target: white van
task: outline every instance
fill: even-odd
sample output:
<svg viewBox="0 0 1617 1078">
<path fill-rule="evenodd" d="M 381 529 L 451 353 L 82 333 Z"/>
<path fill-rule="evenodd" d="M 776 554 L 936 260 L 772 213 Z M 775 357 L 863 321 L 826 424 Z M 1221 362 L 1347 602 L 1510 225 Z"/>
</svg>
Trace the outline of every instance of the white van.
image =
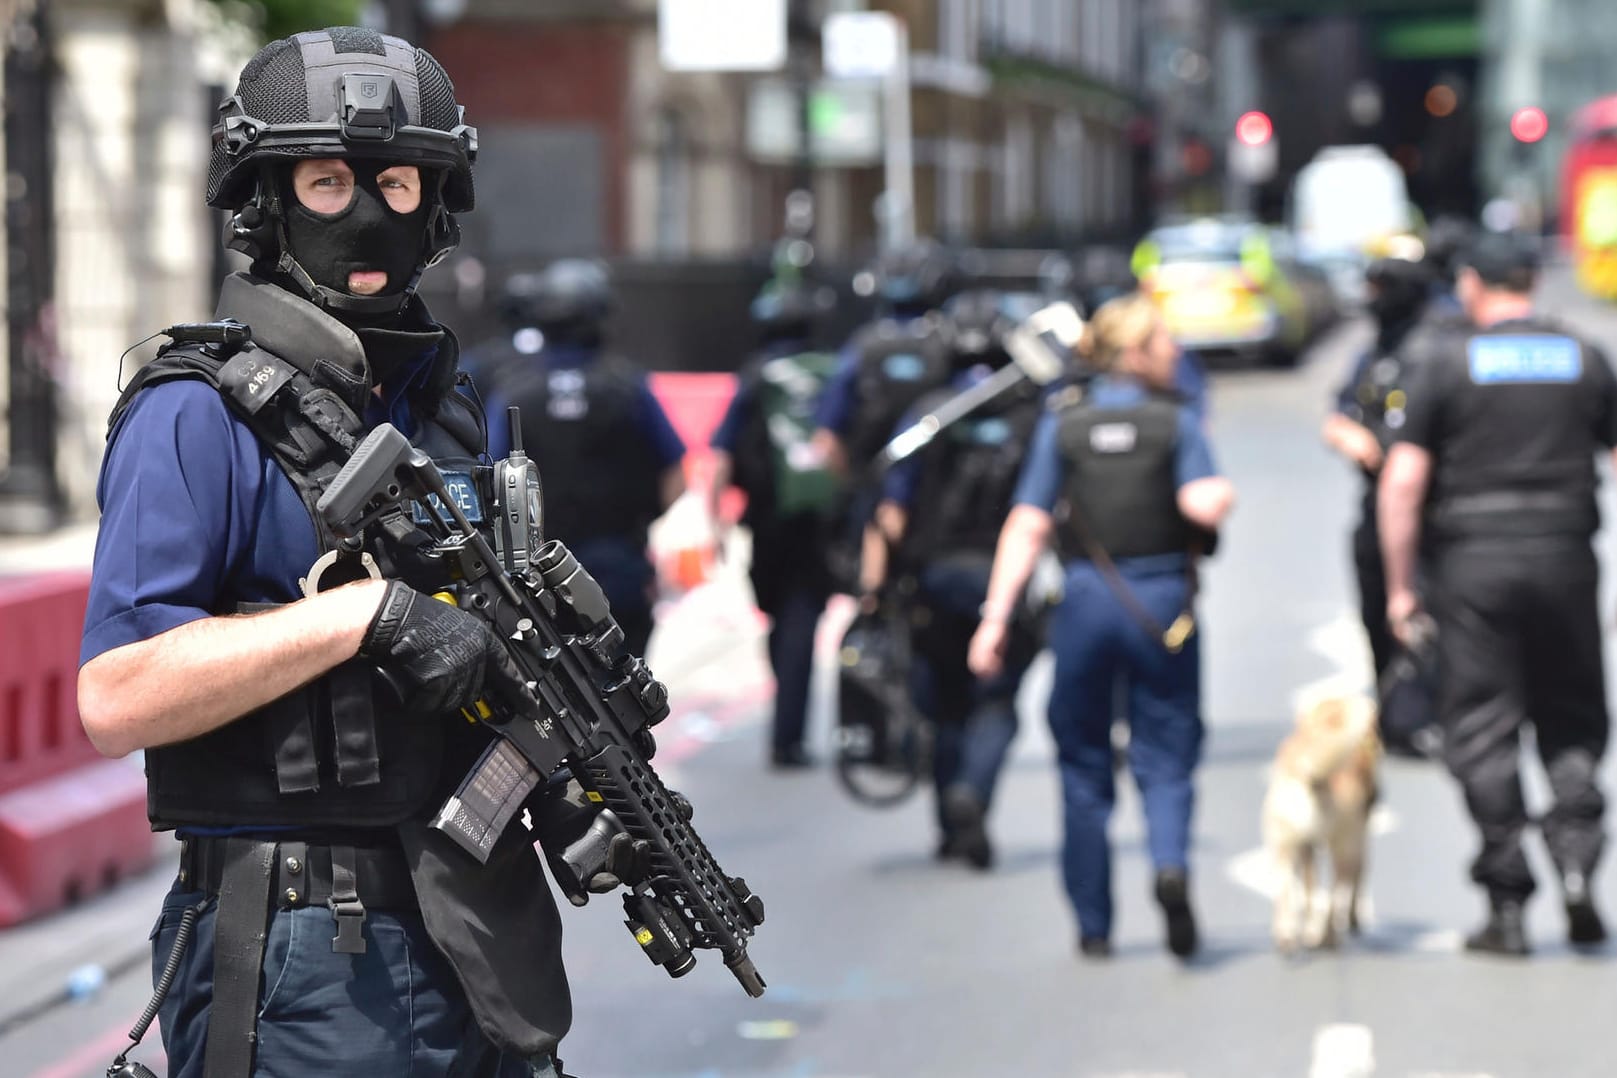
<svg viewBox="0 0 1617 1078">
<path fill-rule="evenodd" d="M 1379 146 L 1325 146 L 1295 177 L 1290 196 L 1290 221 L 1300 256 L 1326 268 L 1343 299 L 1354 303 L 1363 298 L 1363 273 L 1372 246 L 1412 230 L 1415 224 L 1403 171 Z"/>
</svg>

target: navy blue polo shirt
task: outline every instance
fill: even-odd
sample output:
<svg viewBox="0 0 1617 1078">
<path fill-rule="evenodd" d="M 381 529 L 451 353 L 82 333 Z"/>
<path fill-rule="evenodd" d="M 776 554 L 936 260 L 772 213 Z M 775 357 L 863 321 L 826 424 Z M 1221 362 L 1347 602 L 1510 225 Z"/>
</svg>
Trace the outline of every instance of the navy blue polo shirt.
<svg viewBox="0 0 1617 1078">
<path fill-rule="evenodd" d="M 634 424 L 645 438 L 659 469 L 665 469 L 680 463 L 686 452 L 684 444 L 649 385 L 644 374 L 637 374 L 636 379 L 634 410 Z M 508 456 L 510 445 L 509 426 L 505 418 L 505 408 L 510 403 L 504 392 L 497 388 L 489 394 L 487 410 L 489 417 L 489 450 L 491 457 L 497 460 Z M 547 347 L 534 359 L 550 370 L 580 369 L 593 361 L 599 353 L 594 349 L 575 346 L 556 345 Z"/>
<path fill-rule="evenodd" d="M 1066 476 L 1067 463 L 1059 445 L 1060 416 L 1047 412 L 1036 427 L 1013 500 L 1014 505 L 1027 505 L 1052 513 L 1060 499 Z M 1218 475 L 1209 443 L 1194 412 L 1181 405 L 1178 410 L 1178 433 L 1175 449 L 1175 481 L 1178 489 L 1194 481 Z M 1149 396 L 1145 387 L 1136 379 L 1120 376 L 1100 376 L 1091 383 L 1086 400 L 1089 405 L 1101 409 L 1126 409 L 1145 403 Z M 1182 560 L 1182 554 L 1163 556 Z M 1131 559 L 1141 561 L 1156 559 Z"/>
<path fill-rule="evenodd" d="M 153 637 L 192 621 L 233 611 L 236 602 L 285 603 L 299 598 L 298 582 L 321 552 L 309 512 L 275 460 L 214 388 L 197 379 L 180 379 L 141 390 L 112 431 L 96 490 L 101 513 L 80 658 L 80 665 L 107 651 Z M 371 403 L 364 418 L 369 427 L 389 420 L 408 436 L 417 428 L 405 393 L 427 376 L 435 353 L 428 352 Z"/>
</svg>

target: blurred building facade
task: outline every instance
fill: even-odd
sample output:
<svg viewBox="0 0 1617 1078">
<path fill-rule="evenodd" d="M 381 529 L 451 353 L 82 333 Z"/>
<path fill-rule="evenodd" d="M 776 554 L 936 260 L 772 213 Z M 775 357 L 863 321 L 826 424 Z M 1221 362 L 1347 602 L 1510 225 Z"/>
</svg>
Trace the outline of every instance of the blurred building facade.
<svg viewBox="0 0 1617 1078">
<path fill-rule="evenodd" d="M 760 153 L 748 120 L 761 86 L 782 76 L 668 72 L 658 62 L 656 0 L 470 0 L 454 24 L 435 28 L 429 38 L 483 132 L 478 194 L 483 205 L 523 205 L 525 220 L 488 217 L 468 227 L 468 245 L 492 265 L 578 253 L 643 257 L 726 257 L 757 250 L 780 235 L 784 198 L 800 179 L 794 163 Z M 968 242 L 1058 240 L 1129 229 L 1138 214 L 1142 156 L 1137 123 L 1146 105 L 1141 74 L 1143 6 L 1131 0 L 876 0 L 867 7 L 900 15 L 910 31 L 916 231 Z M 814 169 L 818 244 L 833 258 L 867 251 L 878 233 L 874 205 L 882 190 L 882 169 L 872 161 L 818 163 Z M 817 77 L 819 25 L 828 12 L 856 6 L 834 0 L 808 0 L 793 5 L 793 46 Z"/>
<path fill-rule="evenodd" d="M 8 183 L 5 248 L 9 255 L 4 370 L 7 456 L 0 474 L 0 528 L 39 531 L 66 513 L 90 508 L 108 412 L 117 395 L 119 355 L 132 343 L 168 324 L 207 316 L 217 243 L 213 219 L 202 203 L 209 126 L 218 78 L 209 7 L 198 0 L 19 0 L 4 11 L 8 58 L 30 71 L 8 71 L 7 87 L 38 103 L 21 111 L 8 95 L 6 142 L 17 181 Z"/>
</svg>

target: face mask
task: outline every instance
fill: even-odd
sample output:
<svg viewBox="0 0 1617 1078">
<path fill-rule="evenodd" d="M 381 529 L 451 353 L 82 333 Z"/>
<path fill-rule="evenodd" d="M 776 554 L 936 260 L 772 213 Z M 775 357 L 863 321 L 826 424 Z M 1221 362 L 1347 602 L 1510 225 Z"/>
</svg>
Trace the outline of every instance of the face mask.
<svg viewBox="0 0 1617 1078">
<path fill-rule="evenodd" d="M 404 215 L 390 208 L 377 182 L 375 162 L 355 162 L 355 182 L 350 203 L 336 213 L 319 213 L 304 206 L 290 190 L 285 197 L 287 238 L 290 252 L 315 283 L 340 294 L 349 294 L 348 275 L 360 271 L 386 272 L 388 280 L 379 295 L 395 295 L 402 292 L 409 284 L 422 257 L 430 194 L 424 189 L 419 207 Z"/>
</svg>

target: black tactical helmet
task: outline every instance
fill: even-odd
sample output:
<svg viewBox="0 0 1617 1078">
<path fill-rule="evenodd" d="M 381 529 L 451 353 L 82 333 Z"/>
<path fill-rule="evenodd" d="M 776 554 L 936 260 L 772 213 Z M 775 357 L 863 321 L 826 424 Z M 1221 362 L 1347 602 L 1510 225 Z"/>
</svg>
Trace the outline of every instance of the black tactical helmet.
<svg viewBox="0 0 1617 1078">
<path fill-rule="evenodd" d="M 228 228 L 227 243 L 257 261 L 281 259 L 285 245 L 279 194 L 267 167 L 308 158 L 364 158 L 423 167 L 425 195 L 431 206 L 419 272 L 452 250 L 460 238 L 451 214 L 471 210 L 474 203 L 472 167 L 477 151 L 477 131 L 466 125 L 451 82 L 441 65 L 428 53 L 399 38 L 357 27 L 338 27 L 302 33 L 267 44 L 244 67 L 235 94 L 221 103 L 213 137 L 206 196 L 208 206 L 237 211 Z M 400 302 L 399 297 L 344 298 L 343 307 L 366 309 Z M 298 275 L 283 259 L 279 269 Z"/>
<path fill-rule="evenodd" d="M 501 311 L 513 324 L 548 329 L 555 326 L 577 324 L 600 324 L 610 314 L 613 303 L 612 288 L 607 268 L 595 260 L 570 258 L 555 261 L 539 272 L 515 274 L 507 280 L 501 300 Z"/>
<path fill-rule="evenodd" d="M 1004 335 L 1014 327 L 1004 308 L 1004 295 L 996 290 L 975 289 L 953 296 L 944 306 L 951 332 L 952 350 L 957 357 L 972 363 L 1004 357 Z"/>
<path fill-rule="evenodd" d="M 1433 268 L 1425 263 L 1395 258 L 1381 258 L 1370 263 L 1366 270 L 1366 280 L 1370 288 L 1369 309 L 1382 324 L 1399 323 L 1412 319 L 1423 310 L 1429 300 L 1436 275 Z"/>
<path fill-rule="evenodd" d="M 874 265 L 875 289 L 881 300 L 895 308 L 937 308 L 953 293 L 958 284 L 956 259 L 946 247 L 931 239 L 921 238 L 883 254 Z"/>
<path fill-rule="evenodd" d="M 783 284 L 773 281 L 764 286 L 750 304 L 749 313 L 753 322 L 759 327 L 766 339 L 773 340 L 806 338 L 812 335 L 816 323 L 832 309 L 835 301 L 828 288 L 817 289 L 804 282 Z"/>
</svg>

